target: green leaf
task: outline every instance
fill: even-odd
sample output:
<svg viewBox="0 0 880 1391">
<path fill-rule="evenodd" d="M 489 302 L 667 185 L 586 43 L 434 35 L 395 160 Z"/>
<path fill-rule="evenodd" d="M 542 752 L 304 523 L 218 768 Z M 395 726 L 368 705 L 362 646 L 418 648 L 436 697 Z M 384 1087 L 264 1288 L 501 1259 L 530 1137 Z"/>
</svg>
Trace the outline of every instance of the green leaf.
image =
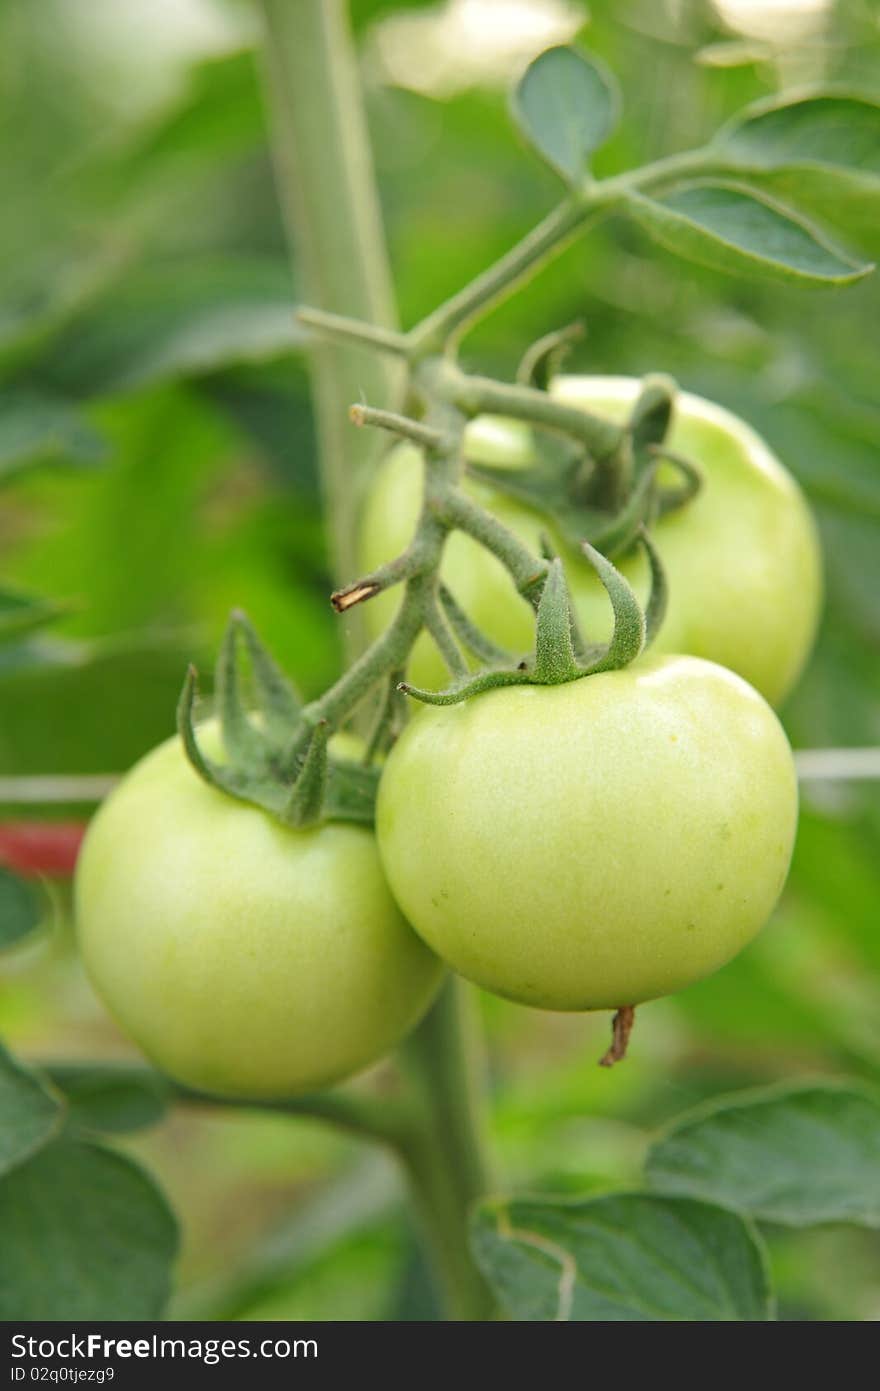
<svg viewBox="0 0 880 1391">
<path fill-rule="evenodd" d="M 94 466 L 103 460 L 105 452 L 104 440 L 69 403 L 56 397 L 33 392 L 7 391 L 0 394 L 0 484 L 6 479 L 31 468 L 48 464 L 70 464 L 80 466 Z"/>
<path fill-rule="evenodd" d="M 740 184 L 724 181 L 698 181 L 683 185 L 658 199 L 630 193 L 625 202 L 629 211 L 661 245 L 683 257 L 710 268 L 736 274 L 767 277 L 814 286 L 848 284 L 868 274 L 873 266 L 853 261 L 824 241 L 819 232 L 789 209 Z"/>
<path fill-rule="evenodd" d="M 743 170 L 819 169 L 829 173 L 880 187 L 880 102 L 848 94 L 817 94 L 782 103 L 776 101 L 762 102 L 746 110 L 720 130 L 712 146 L 728 162 Z"/>
<path fill-rule="evenodd" d="M 513 115 L 525 137 L 545 160 L 570 184 L 577 186 L 587 173 L 590 154 L 608 138 L 617 120 L 619 100 L 616 84 L 604 66 L 569 47 L 561 46 L 547 49 L 531 63 L 515 88 L 512 100 Z"/>
<path fill-rule="evenodd" d="M 650 1321 L 761 1321 L 773 1317 L 763 1252 L 756 1235 L 739 1216 L 721 1208 L 688 1199 L 632 1194 L 580 1200 L 526 1198 L 483 1203 L 475 1215 L 472 1240 L 476 1260 L 510 1317 L 522 1320 Z"/>
<path fill-rule="evenodd" d="M 235 364 L 267 362 L 301 347 L 304 337 L 294 318 L 294 292 L 288 265 L 280 260 L 229 256 L 191 260 L 134 271 L 79 318 L 58 339 L 42 368 L 58 389 L 75 394 L 128 390 L 167 381 L 208 374 Z"/>
<path fill-rule="evenodd" d="M 74 1129 L 110 1133 L 127 1133 L 154 1125 L 162 1119 L 167 1109 L 169 1091 L 160 1076 L 118 1065 L 93 1065 L 71 1063 L 46 1068 L 48 1076 L 67 1101 L 70 1126 Z"/>
<path fill-rule="evenodd" d="M 56 1135 L 64 1119 L 64 1108 L 61 1100 L 50 1092 L 37 1075 L 22 1065 L 0 1043 L 0 1175 L 4 1175 L 30 1157 Z"/>
<path fill-rule="evenodd" d="M 652 1148 L 647 1159 L 647 1176 L 653 1188 L 708 1199 L 768 1221 L 797 1227 L 829 1222 L 844 1222 L 880 1228 L 880 1095 L 854 1087 L 819 1084 L 790 1089 L 750 1092 L 697 1111 L 677 1122 Z"/>
<path fill-rule="evenodd" d="M 43 906 L 38 891 L 0 864 L 0 951 L 17 944 L 39 926 L 43 916 Z"/>
<path fill-rule="evenodd" d="M 169 1294 L 171 1264 L 177 1252 L 177 1227 L 171 1211 L 150 1178 L 125 1157 L 90 1143 L 64 1138 L 45 1148 L 0 1181 L 0 1229 L 3 1233 L 3 1258 L 0 1264 L 0 1318 L 7 1320 L 151 1319 L 160 1316 Z"/>
<path fill-rule="evenodd" d="M 69 605 L 59 601 L 36 597 L 0 585 L 0 643 L 7 642 L 46 625 L 69 611 Z"/>
</svg>

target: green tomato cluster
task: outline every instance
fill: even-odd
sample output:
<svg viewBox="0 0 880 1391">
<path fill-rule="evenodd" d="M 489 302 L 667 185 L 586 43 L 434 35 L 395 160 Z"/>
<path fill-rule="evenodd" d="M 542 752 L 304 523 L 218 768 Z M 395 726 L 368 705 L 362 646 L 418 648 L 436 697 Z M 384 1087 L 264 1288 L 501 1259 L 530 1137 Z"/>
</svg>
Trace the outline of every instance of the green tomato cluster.
<svg viewBox="0 0 880 1391">
<path fill-rule="evenodd" d="M 191 1088 L 242 1099 L 292 1096 L 352 1075 L 392 1049 L 427 1010 L 446 967 L 510 1000 L 554 1010 L 618 1008 L 677 991 L 714 971 L 749 942 L 768 919 L 786 878 L 797 821 L 797 786 L 791 749 L 769 701 L 781 698 L 803 666 L 814 632 L 821 593 L 819 555 L 811 520 L 796 485 L 755 434 L 727 412 L 686 394 L 679 398 L 670 446 L 699 462 L 706 482 L 695 503 L 657 523 L 656 538 L 670 580 L 671 606 L 658 648 L 631 666 L 559 685 L 497 688 L 459 705 L 420 708 L 393 748 L 382 771 L 375 831 L 341 823 L 294 830 L 204 784 L 174 738 L 142 760 L 105 804 L 89 829 L 77 873 L 76 904 L 82 953 L 92 980 L 122 1026 L 167 1073 Z M 442 573 L 459 601 L 496 642 L 524 651 L 533 639 L 533 617 L 495 559 L 457 533 L 450 539 Z M 388 457 L 365 511 L 362 559 L 372 569 L 406 545 L 419 503 L 418 466 L 404 446 Z M 483 463 L 529 463 L 531 436 L 508 423 L 484 420 L 469 429 L 466 449 Z M 592 640 L 608 637 L 607 597 L 587 564 L 560 544 L 581 622 Z M 570 401 L 623 418 L 638 389 L 628 378 L 558 380 L 555 390 Z M 535 548 L 544 523 L 539 516 L 480 485 L 470 485 L 484 504 Z M 420 639 L 409 672 L 419 684 L 442 684 L 446 676 Z M 648 580 L 637 557 L 620 565 L 644 599 Z M 199 734 L 208 755 L 222 757 L 219 730 L 207 724 Z M 395 600 L 380 596 L 367 607 L 378 630 Z"/>
</svg>

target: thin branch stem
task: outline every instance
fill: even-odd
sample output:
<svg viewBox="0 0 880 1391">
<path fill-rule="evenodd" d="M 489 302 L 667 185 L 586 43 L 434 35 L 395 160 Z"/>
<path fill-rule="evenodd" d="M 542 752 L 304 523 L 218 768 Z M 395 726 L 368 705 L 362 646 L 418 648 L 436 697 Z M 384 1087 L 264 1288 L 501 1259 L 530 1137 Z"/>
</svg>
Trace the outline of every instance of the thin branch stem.
<svg viewBox="0 0 880 1391">
<path fill-rule="evenodd" d="M 453 679 L 456 680 L 468 674 L 468 666 L 435 596 L 426 605 L 425 618 L 425 625 Z"/>
<path fill-rule="evenodd" d="M 455 490 L 445 501 L 444 517 L 450 527 L 456 527 L 469 535 L 494 554 L 508 570 L 518 591 L 536 608 L 549 567 L 548 562 L 534 556 L 515 534 L 462 492 Z"/>
<path fill-rule="evenodd" d="M 349 416 L 353 424 L 360 427 L 369 426 L 380 428 L 403 438 L 408 439 L 423 448 L 433 451 L 441 451 L 450 447 L 450 442 L 442 431 L 394 412 L 374 408 L 361 404 L 355 404 L 350 407 Z"/>
<path fill-rule="evenodd" d="M 543 391 L 530 387 L 499 382 L 492 379 L 462 374 L 449 379 L 447 389 L 458 408 L 471 417 L 483 414 L 497 414 L 521 420 L 569 437 L 584 445 L 594 457 L 601 458 L 610 455 L 617 449 L 625 435 L 625 427 L 576 407 L 568 406 Z"/>
<path fill-rule="evenodd" d="M 301 306 L 295 314 L 300 324 L 315 331 L 318 336 L 336 342 L 361 345 L 395 356 L 406 357 L 409 351 L 408 341 L 402 333 L 343 315 L 331 313 L 311 306 Z"/>
<path fill-rule="evenodd" d="M 566 201 L 553 210 L 545 219 L 495 264 L 426 318 L 409 336 L 416 353 L 424 357 L 442 351 L 449 341 L 459 339 L 475 321 L 505 299 L 522 283 L 533 276 L 546 262 L 559 253 L 585 229 L 587 209 L 576 201 Z"/>
<path fill-rule="evenodd" d="M 634 171 L 590 184 L 560 204 L 508 252 L 461 291 L 440 306 L 407 335 L 414 355 L 422 358 L 454 347 L 469 328 L 535 275 L 595 222 L 612 211 L 630 192 L 666 183 L 682 175 L 708 171 L 713 162 L 704 150 L 695 150 L 664 158 Z"/>
<path fill-rule="evenodd" d="M 66 1076 L 78 1076 L 87 1068 L 90 1075 L 119 1084 L 146 1087 L 155 1095 L 167 1102 L 202 1108 L 253 1110 L 320 1120 L 330 1123 L 350 1133 L 399 1148 L 410 1142 L 409 1131 L 414 1119 L 414 1109 L 401 1098 L 373 1097 L 340 1090 L 331 1090 L 287 1098 L 267 1099 L 218 1096 L 177 1082 L 161 1072 L 139 1064 L 63 1060 L 46 1062 L 40 1065 L 63 1089 Z"/>
</svg>

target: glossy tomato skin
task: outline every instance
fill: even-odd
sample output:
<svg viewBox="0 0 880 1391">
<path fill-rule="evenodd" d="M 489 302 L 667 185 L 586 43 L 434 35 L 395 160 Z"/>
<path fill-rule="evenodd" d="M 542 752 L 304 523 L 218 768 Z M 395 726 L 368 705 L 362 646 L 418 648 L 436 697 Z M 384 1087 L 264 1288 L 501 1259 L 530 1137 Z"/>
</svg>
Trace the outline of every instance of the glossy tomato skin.
<svg viewBox="0 0 880 1391">
<path fill-rule="evenodd" d="M 332 822 L 309 830 L 288 829 L 260 810 L 237 802 L 200 781 L 175 738 L 155 749 L 134 768 L 99 811 L 86 836 L 75 880 L 78 937 L 87 972 L 117 1021 L 159 1067 L 184 1084 L 219 1095 L 253 1098 L 287 1097 L 352 1075 L 381 1057 L 416 1023 L 438 987 L 443 968 L 405 923 L 389 892 L 370 830 Z M 216 730 L 199 735 L 209 752 L 217 752 Z"/>
<path fill-rule="evenodd" d="M 415 718 L 392 751 L 381 780 L 376 831 L 388 880 L 403 911 L 427 943 L 458 973 L 508 999 L 553 1010 L 612 1008 L 675 992 L 713 972 L 751 940 L 768 919 L 786 878 L 795 833 L 797 790 L 791 750 L 777 718 L 762 697 L 738 677 L 714 664 L 688 656 L 653 658 L 634 667 L 552 687 L 511 687 L 490 691 L 457 706 L 427 707 Z"/>
<path fill-rule="evenodd" d="M 670 603 L 655 651 L 691 653 L 726 665 L 752 683 L 773 704 L 781 703 L 800 673 L 814 640 L 821 602 L 821 559 L 814 523 L 797 484 L 759 436 L 733 414 L 690 393 L 679 392 L 668 447 L 693 459 L 702 469 L 706 485 L 692 504 L 659 520 L 653 532 L 669 578 Z M 449 541 L 442 575 L 473 618 L 492 638 L 519 653 L 530 649 L 534 628 L 528 606 L 516 595 L 501 564 L 468 538 L 457 533 Z M 371 569 L 406 547 L 419 507 L 420 467 L 412 446 L 393 449 L 380 470 L 364 510 L 361 535 L 361 568 Z M 624 420 L 641 386 L 636 379 L 619 377 L 558 377 L 552 391 L 562 400 L 616 420 Z M 485 465 L 523 465 L 532 457 L 529 431 L 515 423 L 486 418 L 472 422 L 465 441 L 468 457 Z M 553 539 L 565 562 L 580 622 L 592 640 L 607 640 L 612 623 L 607 598 L 587 562 L 557 537 Z M 467 488 L 536 551 L 547 523 L 537 512 L 470 481 Z M 414 683 L 436 687 L 447 683 L 446 671 L 428 639 L 421 637 L 409 671 Z M 615 561 L 645 602 L 649 575 L 641 552 Z M 398 600 L 391 592 L 365 605 L 367 621 L 380 632 Z"/>
</svg>

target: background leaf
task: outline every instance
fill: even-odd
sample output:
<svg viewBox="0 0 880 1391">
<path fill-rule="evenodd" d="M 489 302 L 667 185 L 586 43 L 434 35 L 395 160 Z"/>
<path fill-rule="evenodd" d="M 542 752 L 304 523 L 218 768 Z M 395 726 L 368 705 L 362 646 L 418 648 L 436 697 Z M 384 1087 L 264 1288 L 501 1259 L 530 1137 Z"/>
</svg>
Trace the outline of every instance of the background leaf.
<svg viewBox="0 0 880 1391">
<path fill-rule="evenodd" d="M 69 606 L 59 601 L 40 598 L 0 585 L 0 643 L 4 643 L 48 624 L 69 610 Z"/>
<path fill-rule="evenodd" d="M 52 1081 L 67 1100 L 70 1126 L 77 1129 L 110 1133 L 125 1133 L 142 1129 L 158 1123 L 166 1113 L 169 1091 L 159 1074 L 153 1075 L 143 1069 L 131 1069 L 121 1065 L 80 1065 L 73 1063 L 57 1065 L 46 1069 Z"/>
<path fill-rule="evenodd" d="M 7 1320 L 151 1319 L 159 1316 L 169 1296 L 171 1264 L 177 1252 L 176 1222 L 160 1192 L 138 1167 L 123 1156 L 91 1144 L 64 1138 L 47 1147 L 0 1181 L 0 1229 L 3 1233 L 3 1258 L 0 1264 L 0 1318 Z"/>
<path fill-rule="evenodd" d="M 549 164 L 569 183 L 577 186 L 587 172 L 589 155 L 608 138 L 616 122 L 619 104 L 616 82 L 604 67 L 571 48 L 561 46 L 546 50 L 531 63 L 515 88 L 512 100 L 513 115 L 525 137 Z"/>
<path fill-rule="evenodd" d="M 654 1188 L 718 1202 L 761 1219 L 797 1227 L 827 1222 L 848 1222 L 880 1228 L 880 1096 L 855 1088 L 819 1085 L 784 1091 L 771 1091 L 730 1099 L 677 1122 L 649 1151 L 646 1176 Z"/>
<path fill-rule="evenodd" d="M 787 102 L 764 102 L 736 117 L 720 131 L 712 145 L 724 156 L 741 168 L 766 170 L 815 168 L 880 185 L 880 103 L 864 98 L 831 94 L 814 96 Z"/>
<path fill-rule="evenodd" d="M 628 210 L 665 248 L 702 265 L 736 274 L 768 276 L 812 285 L 843 285 L 863 277 L 872 267 L 854 262 L 822 241 L 816 231 L 789 210 L 738 184 L 723 182 L 696 181 L 656 199 L 633 193 L 626 200 Z"/>
<path fill-rule="evenodd" d="M 36 930 L 43 917 L 43 906 L 39 891 L 0 864 L 0 951 L 15 945 Z"/>
<path fill-rule="evenodd" d="M 59 398 L 30 391 L 7 391 L 0 393 L 0 481 L 38 465 L 65 464 L 92 466 L 101 462 L 105 455 L 105 446 L 101 436 L 88 423 L 74 406 Z"/>
<path fill-rule="evenodd" d="M 599 1321 L 666 1321 L 766 1320 L 772 1316 L 762 1251 L 750 1229 L 732 1212 L 692 1200 L 632 1194 L 586 1200 L 518 1199 L 485 1203 L 478 1209 L 473 1230 L 473 1246 L 478 1263 L 510 1316 L 520 1319 L 565 1319 Z"/>
<path fill-rule="evenodd" d="M 50 1140 L 59 1128 L 63 1119 L 64 1109 L 58 1098 L 52 1095 L 35 1074 L 21 1064 L 0 1044 L 0 1175 L 5 1174 L 26 1159 Z"/>
<path fill-rule="evenodd" d="M 214 372 L 232 364 L 262 362 L 276 358 L 302 345 L 304 338 L 294 319 L 294 292 L 289 268 L 285 260 L 228 255 L 221 258 L 182 258 L 161 268 L 132 272 L 79 315 L 58 338 L 42 362 L 42 375 L 57 390 L 73 394 L 117 391 Z"/>
</svg>

